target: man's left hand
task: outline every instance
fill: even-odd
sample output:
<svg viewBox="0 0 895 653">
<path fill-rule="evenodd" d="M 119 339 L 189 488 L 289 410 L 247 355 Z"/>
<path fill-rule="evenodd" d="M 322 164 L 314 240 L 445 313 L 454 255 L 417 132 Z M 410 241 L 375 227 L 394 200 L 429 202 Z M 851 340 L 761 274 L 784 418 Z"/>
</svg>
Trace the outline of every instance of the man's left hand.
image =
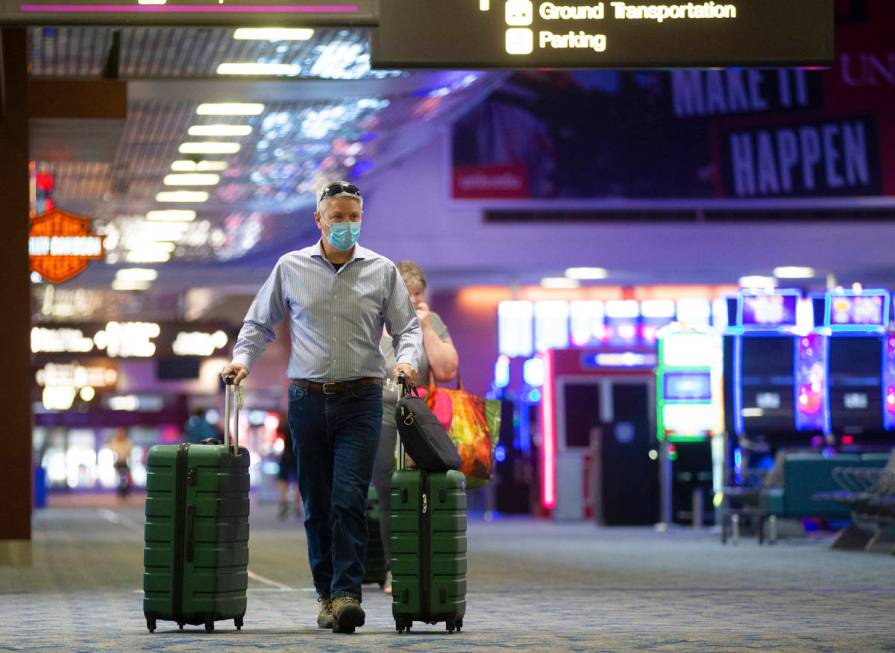
<svg viewBox="0 0 895 653">
<path fill-rule="evenodd" d="M 406 383 L 413 386 L 417 385 L 417 370 L 407 363 L 400 363 L 394 368 L 393 375 L 393 379 L 397 384 L 398 378 L 402 373 L 404 375 Z"/>
</svg>

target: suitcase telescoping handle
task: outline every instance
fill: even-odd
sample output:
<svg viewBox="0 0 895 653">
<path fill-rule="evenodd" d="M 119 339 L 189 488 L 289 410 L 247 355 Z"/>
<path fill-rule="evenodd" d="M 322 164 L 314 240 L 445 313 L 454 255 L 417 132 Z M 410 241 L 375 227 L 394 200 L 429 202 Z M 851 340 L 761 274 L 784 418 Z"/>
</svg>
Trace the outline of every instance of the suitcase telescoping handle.
<svg viewBox="0 0 895 653">
<path fill-rule="evenodd" d="M 241 396 L 236 396 L 241 392 L 241 388 L 234 384 L 236 374 L 229 374 L 224 377 L 225 385 L 224 430 L 224 443 L 231 446 L 231 453 L 234 455 L 239 455 L 239 413 Z M 231 416 L 233 420 L 233 432 L 234 436 L 231 442 Z M 233 408 L 231 413 L 231 403 Z"/>
<path fill-rule="evenodd" d="M 403 471 L 405 468 L 405 448 L 400 433 L 400 429 L 398 429 L 397 440 L 397 455 L 398 459 L 397 466 L 398 470 Z M 411 391 L 410 387 L 406 380 L 405 375 L 402 373 L 398 375 L 398 381 L 400 398 L 403 398 L 409 395 Z"/>
</svg>

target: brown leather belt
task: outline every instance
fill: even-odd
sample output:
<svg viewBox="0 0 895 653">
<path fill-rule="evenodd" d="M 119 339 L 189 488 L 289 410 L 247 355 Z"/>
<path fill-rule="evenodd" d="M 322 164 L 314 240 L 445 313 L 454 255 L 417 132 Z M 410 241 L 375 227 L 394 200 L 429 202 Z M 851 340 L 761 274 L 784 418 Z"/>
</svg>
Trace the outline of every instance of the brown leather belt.
<svg viewBox="0 0 895 653">
<path fill-rule="evenodd" d="M 306 392 L 328 395 L 332 395 L 342 393 L 355 387 L 363 385 L 382 384 L 382 379 L 377 377 L 367 377 L 358 379 L 336 382 L 328 382 L 322 383 L 310 381 L 303 379 L 292 379 L 291 384 L 300 387 Z"/>
</svg>

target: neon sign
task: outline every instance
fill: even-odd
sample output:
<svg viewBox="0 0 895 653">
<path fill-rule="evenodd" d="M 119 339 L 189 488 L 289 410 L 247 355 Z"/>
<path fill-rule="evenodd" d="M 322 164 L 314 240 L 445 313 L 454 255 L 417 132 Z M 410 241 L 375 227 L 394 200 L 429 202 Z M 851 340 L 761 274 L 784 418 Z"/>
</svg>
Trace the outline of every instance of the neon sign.
<svg viewBox="0 0 895 653">
<path fill-rule="evenodd" d="M 90 226 L 92 221 L 58 209 L 54 209 L 31 219 L 31 226 L 29 240 L 29 251 L 31 270 L 38 273 L 48 282 L 58 284 L 69 280 L 86 270 L 91 260 L 104 259 L 103 238 L 92 233 Z"/>
</svg>

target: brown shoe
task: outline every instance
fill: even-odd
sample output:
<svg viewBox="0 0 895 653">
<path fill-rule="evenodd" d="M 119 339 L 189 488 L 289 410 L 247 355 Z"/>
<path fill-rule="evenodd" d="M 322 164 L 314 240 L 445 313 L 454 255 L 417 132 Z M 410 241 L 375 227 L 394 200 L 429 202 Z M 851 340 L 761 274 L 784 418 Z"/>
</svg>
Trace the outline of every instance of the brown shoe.
<svg viewBox="0 0 895 653">
<path fill-rule="evenodd" d="M 332 628 L 332 632 L 337 633 L 353 633 L 356 627 L 364 626 L 365 620 L 365 614 L 358 600 L 352 597 L 340 596 L 332 599 L 332 611 L 333 615 Z"/>
<path fill-rule="evenodd" d="M 333 627 L 333 602 L 331 598 L 318 597 L 319 609 L 317 623 L 319 628 L 328 629 Z"/>
</svg>

